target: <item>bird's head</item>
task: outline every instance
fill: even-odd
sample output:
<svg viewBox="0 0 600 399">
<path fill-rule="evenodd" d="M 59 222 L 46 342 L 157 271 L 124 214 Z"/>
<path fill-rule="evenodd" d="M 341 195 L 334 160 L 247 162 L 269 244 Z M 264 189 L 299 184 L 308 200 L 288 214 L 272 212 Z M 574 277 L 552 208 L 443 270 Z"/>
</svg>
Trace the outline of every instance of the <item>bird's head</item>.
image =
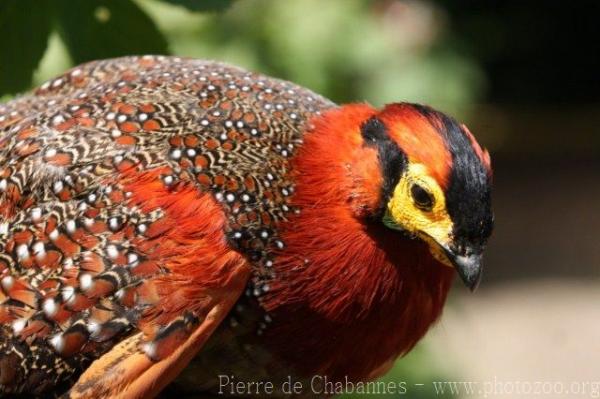
<svg viewBox="0 0 600 399">
<path fill-rule="evenodd" d="M 427 242 L 433 256 L 444 263 L 454 266 L 464 282 L 470 289 L 474 289 L 480 280 L 483 250 L 492 231 L 493 219 L 491 208 L 491 172 L 489 154 L 481 148 L 467 128 L 444 114 L 427 107 L 409 104 L 395 104 L 387 107 L 380 113 L 362 124 L 361 132 L 365 140 L 377 145 L 378 140 L 387 141 L 392 149 L 384 151 L 384 157 L 379 157 L 385 171 L 385 153 L 392 153 L 400 167 L 399 176 L 384 188 L 383 224 L 389 228 L 401 230 L 420 238 Z"/>
<path fill-rule="evenodd" d="M 491 207 L 491 172 L 489 156 L 480 146 L 467 128 L 450 117 L 429 107 L 414 104 L 401 103 L 388 105 L 379 112 L 365 105 L 348 105 L 324 119 L 331 121 L 324 128 L 331 132 L 333 125 L 341 135 L 333 146 L 339 148 L 336 153 L 351 154 L 342 161 L 348 170 L 341 173 L 351 176 L 352 188 L 339 191 L 351 192 L 350 199 L 356 214 L 372 223 L 376 223 L 427 243 L 434 258 L 447 265 L 454 267 L 466 285 L 472 290 L 477 286 L 481 273 L 482 254 L 492 230 L 493 218 Z"/>
</svg>

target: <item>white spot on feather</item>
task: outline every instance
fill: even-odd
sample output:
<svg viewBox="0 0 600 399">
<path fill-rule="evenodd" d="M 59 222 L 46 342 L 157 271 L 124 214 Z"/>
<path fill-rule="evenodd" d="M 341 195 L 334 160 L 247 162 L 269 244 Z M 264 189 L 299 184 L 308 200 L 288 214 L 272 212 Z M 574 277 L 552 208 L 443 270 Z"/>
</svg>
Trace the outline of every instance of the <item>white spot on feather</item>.
<svg viewBox="0 0 600 399">
<path fill-rule="evenodd" d="M 53 148 L 48 148 L 45 153 L 45 157 L 48 158 L 54 157 L 57 153 L 57 150 Z"/>
<path fill-rule="evenodd" d="M 8 291 L 13 287 L 14 283 L 14 278 L 11 276 L 7 276 L 3 277 L 0 284 L 1 284 L 4 291 Z"/>
<path fill-rule="evenodd" d="M 93 284 L 93 278 L 91 274 L 87 273 L 81 275 L 79 279 L 80 287 L 83 291 L 86 291 L 92 288 Z"/>
<path fill-rule="evenodd" d="M 65 342 L 65 341 L 61 333 L 54 335 L 50 340 L 50 344 L 53 346 L 56 351 L 60 353 L 64 350 Z"/>
<path fill-rule="evenodd" d="M 50 231 L 49 238 L 53 241 L 54 241 L 59 237 L 59 233 L 57 229 L 54 229 L 51 233 Z"/>
<path fill-rule="evenodd" d="M 173 184 L 174 180 L 174 177 L 170 175 L 168 175 L 164 177 L 163 180 L 165 184 L 165 185 L 169 186 L 169 185 Z"/>
<path fill-rule="evenodd" d="M 18 246 L 16 252 L 17 252 L 17 256 L 19 260 L 25 260 L 29 258 L 29 249 L 27 245 L 26 244 L 22 244 Z"/>
<path fill-rule="evenodd" d="M 116 291 L 115 296 L 118 300 L 122 300 L 124 297 L 126 292 L 125 289 L 118 289 L 120 290 Z"/>
<path fill-rule="evenodd" d="M 27 323 L 27 320 L 25 319 L 18 319 L 12 323 L 12 328 L 14 333 L 17 334 L 21 332 L 23 330 Z"/>
<path fill-rule="evenodd" d="M 36 259 L 40 260 L 44 258 L 46 254 L 45 246 L 44 242 L 40 241 L 38 241 L 32 247 L 34 255 L 35 255 Z"/>
<path fill-rule="evenodd" d="M 156 345 L 150 341 L 142 346 L 142 350 L 146 353 L 146 355 L 152 359 L 155 359 L 156 357 Z"/>
<path fill-rule="evenodd" d="M 55 181 L 53 185 L 53 189 L 54 193 L 58 194 L 59 193 L 64 189 L 64 185 L 62 181 Z"/>
<path fill-rule="evenodd" d="M 42 211 L 41 208 L 37 207 L 32 209 L 30 214 L 33 222 L 37 222 L 41 220 L 42 215 Z"/>
<path fill-rule="evenodd" d="M 52 120 L 53 125 L 57 125 L 65 121 L 64 117 L 61 115 L 56 115 Z"/>
<path fill-rule="evenodd" d="M 75 232 L 76 228 L 76 224 L 74 220 L 71 219 L 66 222 L 66 229 L 69 234 L 73 234 Z"/>
<path fill-rule="evenodd" d="M 71 286 L 67 286 L 62 289 L 61 294 L 65 302 L 69 302 L 70 303 L 74 301 L 75 297 L 75 291 L 74 287 Z"/>
<path fill-rule="evenodd" d="M 118 257 L 119 253 L 117 247 L 114 245 L 108 245 L 106 248 L 106 250 L 108 257 L 112 259 L 116 259 Z"/>
<path fill-rule="evenodd" d="M 63 262 L 63 267 L 66 269 L 72 269 L 74 267 L 74 263 L 72 258 L 66 258 Z"/>
<path fill-rule="evenodd" d="M 114 217 L 109 219 L 109 228 L 113 231 L 115 231 L 119 229 L 120 225 L 119 219 Z"/>
<path fill-rule="evenodd" d="M 44 313 L 49 317 L 53 317 L 57 312 L 58 311 L 58 307 L 54 299 L 50 298 L 44 301 L 43 306 Z"/>
<path fill-rule="evenodd" d="M 179 149 L 174 149 L 171 153 L 171 158 L 175 159 L 176 160 L 180 158 L 181 156 L 181 150 Z"/>
<path fill-rule="evenodd" d="M 133 253 L 129 253 L 127 257 L 127 260 L 129 264 L 134 265 L 139 261 L 139 258 L 137 254 Z"/>
<path fill-rule="evenodd" d="M 100 332 L 101 328 L 101 327 L 100 323 L 92 319 L 91 318 L 86 326 L 86 327 L 88 331 L 91 335 L 96 335 Z"/>
</svg>

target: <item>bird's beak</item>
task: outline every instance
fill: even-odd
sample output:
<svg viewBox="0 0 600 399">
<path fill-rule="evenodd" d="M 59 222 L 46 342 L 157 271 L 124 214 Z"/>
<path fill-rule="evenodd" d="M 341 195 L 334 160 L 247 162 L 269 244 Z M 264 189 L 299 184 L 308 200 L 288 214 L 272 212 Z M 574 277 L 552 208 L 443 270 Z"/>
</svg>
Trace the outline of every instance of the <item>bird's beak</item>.
<svg viewBox="0 0 600 399">
<path fill-rule="evenodd" d="M 429 243 L 430 250 L 433 256 L 443 263 L 451 267 L 454 267 L 465 285 L 472 291 L 476 289 L 480 281 L 482 273 L 482 269 L 483 247 L 470 245 L 462 246 L 460 251 L 456 249 L 448 235 L 442 239 L 436 239 L 431 235 L 420 235 L 424 240 Z"/>
<path fill-rule="evenodd" d="M 472 291 L 476 289 L 480 281 L 482 273 L 482 250 L 472 251 L 466 250 L 464 254 L 460 254 L 446 246 L 442 246 L 446 256 L 455 268 L 460 277 L 465 285 Z"/>
</svg>

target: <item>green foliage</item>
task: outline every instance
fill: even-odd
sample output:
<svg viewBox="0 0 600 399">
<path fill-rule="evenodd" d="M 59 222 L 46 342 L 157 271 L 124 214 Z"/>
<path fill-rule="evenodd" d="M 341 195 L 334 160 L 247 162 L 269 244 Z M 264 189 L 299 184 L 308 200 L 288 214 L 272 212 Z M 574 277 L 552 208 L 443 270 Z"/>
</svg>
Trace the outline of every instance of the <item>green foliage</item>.
<svg viewBox="0 0 600 399">
<path fill-rule="evenodd" d="M 416 32 L 406 21 L 385 21 L 378 5 L 388 3 L 365 0 L 294 0 L 284 1 L 262 0 L 239 0 L 225 12 L 213 15 L 186 13 L 179 7 L 168 7 L 164 2 L 153 0 L 137 1 L 153 18 L 167 34 L 172 51 L 177 55 L 221 60 L 296 82 L 338 102 L 367 101 L 377 106 L 400 100 L 427 103 L 453 113 L 460 110 L 461 104 L 472 102 L 485 87 L 481 71 L 475 63 L 460 52 L 460 45 L 445 28 L 443 15 L 429 24 L 436 27 L 433 31 Z M 439 11 L 432 6 L 433 10 L 425 10 L 416 16 L 424 18 Z M 430 21 L 426 20 L 421 24 L 427 27 Z"/>
<path fill-rule="evenodd" d="M 97 59 L 136 54 L 169 54 L 167 41 L 154 22 L 140 6 L 131 0 L 1 0 L 0 5 L 0 82 L 0 96 L 25 90 L 31 86 L 33 74 L 45 52 L 49 38 L 55 30 L 59 33 L 72 59 L 76 63 Z M 182 6 L 191 11 L 220 11 L 229 6 L 233 0 L 163 0 L 166 2 Z"/>
<path fill-rule="evenodd" d="M 108 0 L 61 0 L 57 2 L 56 15 L 60 34 L 74 62 L 79 63 L 96 59 L 135 54 L 168 54 L 167 42 L 150 17 L 135 4 L 129 0 L 112 1 Z"/>
<path fill-rule="evenodd" d="M 222 11 L 229 7 L 234 0 L 163 0 L 163 1 L 184 7 L 191 11 L 201 11 L 205 12 L 216 11 Z"/>
<path fill-rule="evenodd" d="M 405 357 L 397 361 L 392 369 L 384 376 L 378 380 L 387 384 L 392 383 L 397 387 L 404 386 L 403 390 L 397 389 L 396 392 L 384 392 L 364 394 L 355 393 L 342 395 L 340 398 L 345 399 L 351 399 L 368 397 L 371 398 L 386 398 L 390 399 L 397 398 L 424 399 L 440 399 L 453 397 L 450 392 L 442 393 L 436 391 L 432 383 L 434 381 L 444 381 L 448 379 L 448 376 L 443 375 L 434 365 L 431 354 L 427 352 L 421 343 Z"/>
<path fill-rule="evenodd" d="M 70 64 L 130 54 L 174 54 L 199 58 L 211 58 L 236 64 L 296 82 L 339 102 L 367 101 L 377 106 L 399 100 L 426 103 L 453 113 L 460 112 L 461 104 L 470 103 L 484 88 L 482 73 L 475 62 L 461 54 L 460 45 L 444 27 L 443 21 L 417 21 L 424 16 L 437 14 L 436 7 L 429 3 L 431 8 L 400 21 L 386 21 L 376 5 L 387 3 L 364 0 L 297 0 L 283 1 L 261 0 L 70 0 L 1 0 L 0 6 L 0 72 L 0 95 L 19 92 L 31 87 L 31 77 L 39 63 L 49 41 L 52 50 L 44 59 L 43 69 L 36 76 L 36 84 L 64 69 L 65 59 L 70 58 Z M 420 26 L 435 26 L 435 32 L 417 30 Z M 226 11 L 218 13 L 204 13 L 196 11 Z"/>
<path fill-rule="evenodd" d="M 51 30 L 51 8 L 49 0 L 2 0 L 0 4 L 0 36 L 2 40 L 0 44 L 0 95 L 7 93 L 14 93 L 30 86 L 32 78 L 32 72 L 45 52 L 48 36 Z"/>
</svg>

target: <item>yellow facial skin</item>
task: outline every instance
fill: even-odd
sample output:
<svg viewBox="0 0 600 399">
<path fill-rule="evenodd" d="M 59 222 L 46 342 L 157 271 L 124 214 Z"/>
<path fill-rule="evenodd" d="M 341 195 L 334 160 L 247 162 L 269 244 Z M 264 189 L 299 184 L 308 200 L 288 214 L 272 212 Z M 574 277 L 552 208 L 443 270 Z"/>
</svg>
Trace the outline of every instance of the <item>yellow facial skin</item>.
<svg viewBox="0 0 600 399">
<path fill-rule="evenodd" d="M 448 266 L 452 266 L 441 246 L 447 247 L 451 241 L 453 224 L 446 210 L 445 196 L 440 186 L 428 173 L 427 169 L 424 165 L 416 163 L 409 163 L 405 172 L 394 190 L 392 197 L 388 203 L 383 222 L 387 227 L 406 231 L 428 242 L 432 255 L 437 259 Z M 414 200 L 411 189 L 415 183 L 427 191 L 433 199 L 433 206 L 429 209 L 421 209 Z"/>
</svg>

